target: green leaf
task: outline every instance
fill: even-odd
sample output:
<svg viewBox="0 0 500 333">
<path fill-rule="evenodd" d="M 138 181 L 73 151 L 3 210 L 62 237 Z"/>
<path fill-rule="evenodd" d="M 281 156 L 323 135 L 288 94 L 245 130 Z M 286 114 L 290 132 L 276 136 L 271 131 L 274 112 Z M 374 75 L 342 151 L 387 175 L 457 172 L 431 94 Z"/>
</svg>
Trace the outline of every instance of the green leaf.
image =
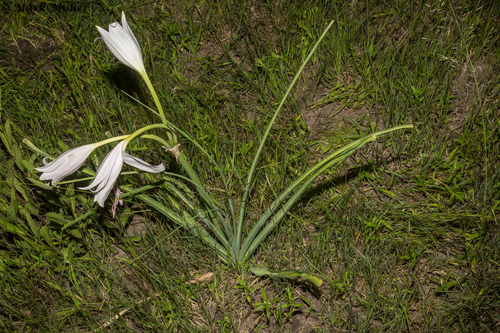
<svg viewBox="0 0 500 333">
<path fill-rule="evenodd" d="M 446 293 L 452 288 L 456 285 L 457 282 L 452 280 L 442 285 L 437 288 L 436 288 L 435 292 L 438 293 Z"/>
<path fill-rule="evenodd" d="M 286 216 L 288 212 L 309 186 L 316 178 L 333 165 L 342 163 L 346 158 L 368 143 L 374 141 L 378 136 L 401 129 L 414 127 L 412 125 L 402 125 L 374 133 L 359 139 L 335 151 L 323 159 L 297 178 L 266 210 L 253 227 L 242 245 L 238 260 L 243 262 L 248 259 L 266 237 L 281 220 Z"/>
<path fill-rule="evenodd" d="M 51 246 L 52 247 L 54 247 L 54 245 L 52 241 L 54 237 L 54 236 L 51 229 L 49 227 L 45 226 L 43 226 L 40 230 L 39 232 L 41 237 L 45 240 L 45 242 Z"/>
<path fill-rule="evenodd" d="M 5 124 L 5 131 L 6 137 L 9 143 L 9 145 L 12 145 L 13 140 L 12 133 L 10 125 L 10 121 L 8 119 Z"/>
<path fill-rule="evenodd" d="M 52 190 L 53 188 L 53 187 L 38 180 L 28 177 L 27 180 L 31 182 L 34 185 L 43 189 L 48 190 Z"/>
<path fill-rule="evenodd" d="M 67 247 L 62 249 L 61 251 L 65 263 L 69 263 L 72 261 L 73 253 L 73 243 L 71 242 Z"/>
<path fill-rule="evenodd" d="M 289 85 L 287 90 L 283 96 L 270 121 L 267 126 L 255 155 L 250 169 L 248 173 L 240 206 L 240 211 L 238 219 L 237 228 L 235 235 L 235 247 L 239 249 L 240 248 L 243 225 L 246 214 L 246 207 L 252 187 L 254 174 L 259 160 L 263 150 L 263 147 L 280 112 L 287 98 L 295 84 L 298 80 L 306 65 L 309 61 L 335 21 L 333 19 L 324 30 L 322 34 L 316 42 Z M 244 255 L 246 251 L 242 251 L 242 255 Z M 242 258 L 238 258 L 238 260 L 242 260 Z"/>
<path fill-rule="evenodd" d="M 74 237 L 78 238 L 82 238 L 82 234 L 81 234 L 80 230 L 76 229 L 70 229 L 69 231 Z"/>
<path fill-rule="evenodd" d="M 64 230 L 85 219 L 91 215 L 96 213 L 94 212 L 96 211 L 91 210 L 77 218 L 78 219 L 70 220 L 66 219 L 65 217 L 60 214 L 54 212 L 50 212 L 46 214 L 47 219 L 52 222 L 58 223 L 58 224 L 62 225 L 61 231 L 62 230 Z"/>
<path fill-rule="evenodd" d="M 2 134 L 2 132 L 0 132 L 0 138 L 4 143 L 8 151 L 10 152 L 10 147 L 11 147 L 13 142 L 11 130 L 10 126 L 10 122 L 11 121 L 7 120 L 4 126 L 4 130 Z"/>
<path fill-rule="evenodd" d="M 65 217 L 58 213 L 52 212 L 50 212 L 46 214 L 46 218 L 51 222 L 54 222 L 63 226 L 70 223 L 71 221 L 66 219 Z"/>
<path fill-rule="evenodd" d="M 395 198 L 396 196 L 393 192 L 382 188 L 378 188 L 378 190 L 382 192 L 388 196 L 392 198 Z"/>
<path fill-rule="evenodd" d="M 128 236 L 127 239 L 131 240 L 133 242 L 138 242 L 143 238 L 140 236 Z"/>
<path fill-rule="evenodd" d="M 12 222 L 16 222 L 17 220 L 18 206 L 18 202 L 15 194 L 15 189 L 13 188 L 12 187 L 10 192 L 11 200 L 9 207 L 6 211 L 8 219 Z"/>
<path fill-rule="evenodd" d="M 254 266 L 248 270 L 255 275 L 260 277 L 262 276 L 266 276 L 278 278 L 295 279 L 299 278 L 299 277 L 303 279 L 311 282 L 318 287 L 322 286 L 323 281 L 318 277 L 314 275 L 309 273 L 301 272 L 294 270 L 290 270 L 270 271 L 267 267 L 263 266 Z"/>
<path fill-rule="evenodd" d="M 22 142 L 28 146 L 28 147 L 36 152 L 41 155 L 47 157 L 52 157 L 49 154 L 36 147 L 33 143 L 26 138 L 24 138 Z"/>
<path fill-rule="evenodd" d="M 0 218 L 0 229 L 1 229 L 6 232 L 12 233 L 22 237 L 26 236 L 26 234 L 22 229 L 11 223 L 1 217 Z"/>
<path fill-rule="evenodd" d="M 186 211 L 184 210 L 177 212 L 171 209 L 152 198 L 143 194 L 136 196 L 152 208 L 156 210 L 175 223 L 183 227 L 214 249 L 222 260 L 227 263 L 230 259 L 228 255 L 228 250 L 213 238 L 202 226 L 197 220 Z M 131 190 L 127 187 L 123 187 L 127 190 Z"/>
<path fill-rule="evenodd" d="M 24 208 L 24 206 L 21 210 L 27 221 L 33 234 L 38 237 L 40 236 L 39 232 L 38 227 L 28 211 L 27 212 Z"/>
</svg>

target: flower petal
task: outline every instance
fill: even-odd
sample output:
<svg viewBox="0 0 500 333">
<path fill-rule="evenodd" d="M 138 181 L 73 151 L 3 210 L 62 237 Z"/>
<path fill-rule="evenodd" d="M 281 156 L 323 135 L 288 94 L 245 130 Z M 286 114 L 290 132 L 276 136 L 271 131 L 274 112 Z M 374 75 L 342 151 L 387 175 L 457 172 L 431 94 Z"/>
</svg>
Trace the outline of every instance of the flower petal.
<svg viewBox="0 0 500 333">
<path fill-rule="evenodd" d="M 140 46 L 135 36 L 128 25 L 124 12 L 122 12 L 122 26 L 117 22 L 111 23 L 108 28 L 108 31 L 96 25 L 96 27 L 105 43 L 110 50 L 120 62 L 140 73 L 144 73 L 145 70 Z"/>
<path fill-rule="evenodd" d="M 138 158 L 126 153 L 123 153 L 123 159 L 125 163 L 129 165 L 144 171 L 152 173 L 159 173 L 165 171 L 165 165 L 161 164 L 155 166 L 148 163 Z"/>
<path fill-rule="evenodd" d="M 79 187 L 83 190 L 88 190 L 94 187 L 98 186 L 97 191 L 106 186 L 110 178 L 117 178 L 120 172 L 123 165 L 123 160 L 122 156 L 124 148 L 127 142 L 122 140 L 113 150 L 108 153 L 102 162 L 97 171 L 96 176 L 91 184 L 85 187 Z"/>
<path fill-rule="evenodd" d="M 97 201 L 100 206 L 104 208 L 104 203 L 114 185 L 118 180 L 123 164 L 123 159 L 122 155 L 128 141 L 121 141 L 112 151 L 107 154 L 97 171 L 96 176 L 92 183 L 88 186 L 79 188 L 83 190 L 88 190 L 92 188 L 97 187 L 93 192 L 95 193 L 94 201 Z"/>
<path fill-rule="evenodd" d="M 93 191 L 95 194 L 94 199 L 102 208 L 110 192 L 117 183 L 124 162 L 141 170 L 153 173 L 158 173 L 164 171 L 165 167 L 162 164 L 154 166 L 134 156 L 125 153 L 125 149 L 129 141 L 127 140 L 123 140 L 116 145 L 106 156 L 97 171 L 96 176 L 89 186 L 79 188 L 83 190 L 88 190 L 95 188 Z"/>
<path fill-rule="evenodd" d="M 96 144 L 88 144 L 71 149 L 65 152 L 51 162 L 41 167 L 35 169 L 43 173 L 40 176 L 40 180 L 52 180 L 51 184 L 54 185 L 67 176 L 73 173 L 81 167 L 90 154 L 97 146 Z M 45 159 L 43 163 L 46 163 Z"/>
<path fill-rule="evenodd" d="M 136 59 L 136 60 L 140 60 L 142 63 L 142 54 L 140 46 L 135 36 L 129 26 L 126 19 L 124 12 L 122 10 L 122 25 L 125 32 L 133 39 L 135 47 L 135 54 L 137 55 L 141 55 L 140 59 Z"/>
</svg>

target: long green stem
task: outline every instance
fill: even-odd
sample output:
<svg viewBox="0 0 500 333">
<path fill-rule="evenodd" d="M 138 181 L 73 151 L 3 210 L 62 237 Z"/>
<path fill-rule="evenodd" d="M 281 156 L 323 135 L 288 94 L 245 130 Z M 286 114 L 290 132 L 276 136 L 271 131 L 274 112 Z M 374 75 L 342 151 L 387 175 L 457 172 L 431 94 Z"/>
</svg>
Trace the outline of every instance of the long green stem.
<svg viewBox="0 0 500 333">
<path fill-rule="evenodd" d="M 240 249 L 243 222 L 245 218 L 246 207 L 256 167 L 260 157 L 264 145 L 273 125 L 276 120 L 279 113 L 292 89 L 296 83 L 302 72 L 319 45 L 326 35 L 326 34 L 331 27 L 334 21 L 332 20 L 322 34 L 304 61 L 288 88 L 273 116 L 273 117 L 267 127 L 259 146 L 251 166 L 245 186 L 238 219 L 237 229 L 235 237 L 236 241 L 236 247 Z"/>
<path fill-rule="evenodd" d="M 114 137 L 109 139 L 103 140 L 94 144 L 98 146 L 99 147 L 115 141 L 120 141 L 128 138 L 131 135 L 121 135 L 123 136 Z"/>
<path fill-rule="evenodd" d="M 129 137 L 127 140 L 129 141 L 135 138 L 145 132 L 151 129 L 158 128 L 168 128 L 168 126 L 164 124 L 153 124 L 151 125 L 150 125 L 143 127 L 140 129 L 129 135 Z"/>
<path fill-rule="evenodd" d="M 162 142 L 166 147 L 170 149 L 174 147 L 178 143 L 177 138 L 175 134 L 170 129 L 169 122 L 166 117 L 156 92 L 146 72 L 141 72 L 139 73 L 144 80 L 147 86 L 151 93 L 156 106 L 159 112 L 160 116 L 162 122 L 167 128 L 168 143 L 164 141 Z M 177 160 L 182 166 L 187 173 L 190 179 L 202 189 L 206 190 L 197 174 L 183 153 L 180 153 Z M 212 201 L 206 195 L 203 191 L 199 191 L 200 194 L 206 202 Z"/>
<path fill-rule="evenodd" d="M 154 102 L 159 112 L 161 120 L 163 124 L 167 124 L 168 123 L 163 109 L 158 97 L 158 96 L 146 72 L 141 72 L 139 73 L 144 80 L 149 90 L 152 95 Z M 177 138 L 175 134 L 168 130 L 167 133 L 168 138 L 170 143 L 173 145 L 177 144 Z"/>
<path fill-rule="evenodd" d="M 139 73 L 144 80 L 147 86 L 151 93 L 156 106 L 160 114 L 161 119 L 164 124 L 166 121 L 165 113 L 164 112 L 158 97 L 154 88 L 146 72 L 141 72 Z"/>
</svg>

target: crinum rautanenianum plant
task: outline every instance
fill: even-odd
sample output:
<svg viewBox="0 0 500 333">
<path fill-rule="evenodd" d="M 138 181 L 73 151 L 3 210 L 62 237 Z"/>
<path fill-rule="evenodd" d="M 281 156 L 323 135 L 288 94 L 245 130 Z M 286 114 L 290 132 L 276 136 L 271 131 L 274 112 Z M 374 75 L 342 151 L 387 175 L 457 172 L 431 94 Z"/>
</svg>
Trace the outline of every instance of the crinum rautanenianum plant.
<svg viewBox="0 0 500 333">
<path fill-rule="evenodd" d="M 127 23 L 123 12 L 120 24 L 116 22 L 110 24 L 108 30 L 97 27 L 105 43 L 118 60 L 138 73 L 145 82 L 152 96 L 158 112 L 159 122 L 141 129 L 134 133 L 71 149 L 52 161 L 36 169 L 42 172 L 40 180 L 51 180 L 53 185 L 82 166 L 85 160 L 95 148 L 116 141 L 120 142 L 103 160 L 92 183 L 82 189 L 94 189 L 95 201 L 104 208 L 106 199 L 113 189 L 117 196 L 112 209 L 116 209 L 117 200 L 133 194 L 173 222 L 187 229 L 212 248 L 223 262 L 235 266 L 246 263 L 266 237 L 284 217 L 314 180 L 327 169 L 339 164 L 361 147 L 374 140 L 380 135 L 400 129 L 413 127 L 409 125 L 404 125 L 377 132 L 354 141 L 328 155 L 298 177 L 271 203 L 245 236 L 243 234 L 243 226 L 247 216 L 247 206 L 254 181 L 255 172 L 264 145 L 286 99 L 305 66 L 332 25 L 333 21 L 328 25 L 307 56 L 282 98 L 263 134 L 247 175 L 240 202 L 240 207 L 236 209 L 229 195 L 220 203 L 202 181 L 186 157 L 179 149 L 177 138 L 178 133 L 197 147 L 206 159 L 212 164 L 225 188 L 225 193 L 231 193 L 224 172 L 211 155 L 190 136 L 168 120 L 144 66 L 140 45 Z M 181 174 L 167 173 L 162 165 L 154 166 L 124 152 L 127 145 L 133 138 L 151 139 L 159 142 L 174 154 L 185 173 Z M 152 196 L 143 193 L 145 189 L 151 190 L 152 186 L 132 190 L 126 186 L 121 187 L 127 192 L 122 195 L 118 187 L 118 179 L 124 162 L 143 171 L 158 173 L 163 172 L 169 176 L 164 179 L 175 179 L 175 181 L 165 180 L 166 196 L 161 202 Z M 164 129 L 166 137 L 145 133 L 154 129 Z M 252 271 L 258 275 L 270 272 L 253 267 Z M 282 271 L 282 276 L 292 277 L 297 275 L 290 271 Z M 321 283 L 319 279 L 311 280 L 316 283 Z"/>
</svg>

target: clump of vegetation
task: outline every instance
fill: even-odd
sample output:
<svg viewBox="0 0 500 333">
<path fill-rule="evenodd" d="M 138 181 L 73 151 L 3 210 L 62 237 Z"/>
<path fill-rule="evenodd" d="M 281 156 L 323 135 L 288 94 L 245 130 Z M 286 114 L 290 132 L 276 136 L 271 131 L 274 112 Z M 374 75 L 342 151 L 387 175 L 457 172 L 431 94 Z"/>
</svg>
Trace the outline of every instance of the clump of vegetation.
<svg viewBox="0 0 500 333">
<path fill-rule="evenodd" d="M 166 330 L 281 331 L 309 329 L 482 331 L 495 330 L 498 314 L 498 255 L 499 157 L 498 5 L 437 2 L 419 5 L 394 2 L 374 5 L 354 2 L 313 2 L 305 10 L 301 3 L 221 2 L 209 3 L 126 5 L 112 3 L 76 9 L 5 8 L 0 49 L 1 100 L 0 157 L 1 190 L 0 199 L 0 322 L 3 330 Z M 175 149 L 170 135 L 162 144 L 130 138 L 128 152 L 157 166 L 163 163 L 169 173 L 156 175 L 125 169 L 122 185 L 124 206 L 113 212 L 95 206 L 92 195 L 79 189 L 83 174 L 89 184 L 104 154 L 90 155 L 80 172 L 66 178 L 57 189 L 39 181 L 40 153 L 56 156 L 74 147 L 135 133 L 143 127 L 154 131 L 145 138 L 159 137 L 165 127 L 175 136 L 201 182 L 195 183 L 182 161 L 160 147 Z M 153 81 L 166 123 L 155 128 L 156 116 L 151 113 L 148 86 L 129 67 L 113 65 L 113 56 L 98 42 L 95 27 L 116 20 L 123 9 L 144 53 L 144 62 Z M 241 246 L 271 208 L 307 170 L 315 170 L 295 198 L 250 254 L 236 254 L 230 232 L 221 231 L 229 246 L 220 248 L 199 241 L 199 232 L 206 232 L 218 243 L 217 229 L 195 227 L 215 216 L 220 225 L 235 220 Z M 414 130 L 391 133 L 349 155 L 344 168 L 313 169 L 343 146 L 356 145 L 357 139 L 406 123 L 414 123 Z M 232 264 L 248 262 L 261 268 L 253 270 L 261 279 Z M 315 52 L 311 51 L 331 20 L 332 26 Z M 171 214 L 156 214 L 164 206 L 181 218 L 176 221 Z M 198 211 L 205 193 L 210 193 L 209 205 Z M 231 214 L 231 202 L 248 210 Z M 194 228 L 186 228 L 186 221 L 195 222 Z M 302 76 L 295 76 L 304 62 Z"/>
</svg>

